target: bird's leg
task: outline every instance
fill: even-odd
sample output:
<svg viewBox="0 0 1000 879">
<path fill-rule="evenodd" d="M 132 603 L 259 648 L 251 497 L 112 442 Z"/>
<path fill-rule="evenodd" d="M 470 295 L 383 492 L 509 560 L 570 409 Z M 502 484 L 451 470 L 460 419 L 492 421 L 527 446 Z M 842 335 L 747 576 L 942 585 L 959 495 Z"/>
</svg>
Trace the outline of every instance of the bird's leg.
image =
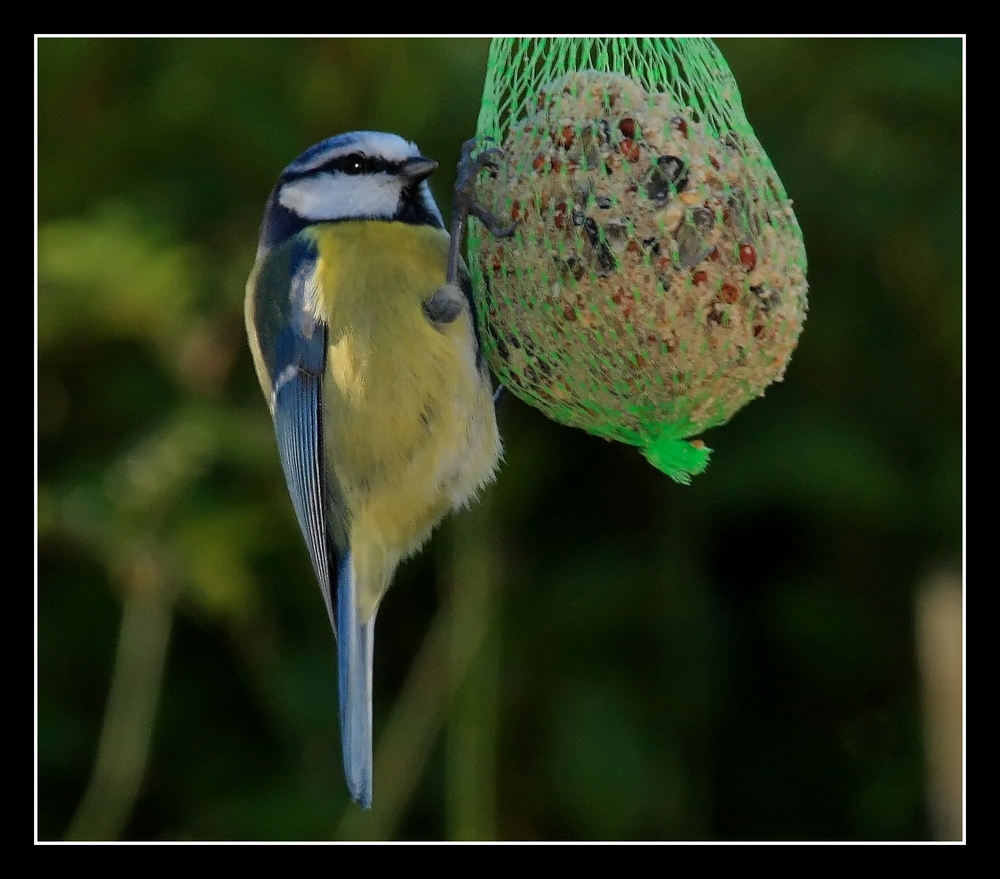
<svg viewBox="0 0 1000 879">
<path fill-rule="evenodd" d="M 450 243 L 447 276 L 449 283 L 459 284 L 460 247 L 466 222 L 469 215 L 476 216 L 492 235 L 501 238 L 511 237 L 516 228 L 516 222 L 504 227 L 498 219 L 475 199 L 476 182 L 479 174 L 484 168 L 494 167 L 501 150 L 494 148 L 481 151 L 474 158 L 470 156 L 475 146 L 475 137 L 463 143 L 457 171 L 452 212 L 451 239 Z"/>
</svg>

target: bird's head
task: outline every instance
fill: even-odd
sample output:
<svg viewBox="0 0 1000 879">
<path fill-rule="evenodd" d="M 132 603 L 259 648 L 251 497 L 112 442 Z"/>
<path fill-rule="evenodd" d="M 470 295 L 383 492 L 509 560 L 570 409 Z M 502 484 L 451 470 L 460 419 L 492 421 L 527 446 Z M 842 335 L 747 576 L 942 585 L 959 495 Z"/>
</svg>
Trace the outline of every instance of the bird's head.
<svg viewBox="0 0 1000 879">
<path fill-rule="evenodd" d="M 395 134 L 367 131 L 360 131 L 333 136 L 310 147 L 283 170 L 269 198 L 261 231 L 261 246 L 274 246 L 312 223 L 364 219 L 408 222 L 443 228 L 443 220 L 427 184 L 427 178 L 438 166 L 437 162 L 422 155 L 416 145 Z"/>
</svg>

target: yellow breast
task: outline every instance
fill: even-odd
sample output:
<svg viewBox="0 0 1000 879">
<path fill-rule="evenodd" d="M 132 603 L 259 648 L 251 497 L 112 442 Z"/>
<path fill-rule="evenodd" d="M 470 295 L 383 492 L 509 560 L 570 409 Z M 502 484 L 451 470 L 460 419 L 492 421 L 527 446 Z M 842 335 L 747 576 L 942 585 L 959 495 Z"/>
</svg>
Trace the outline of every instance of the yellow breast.
<svg viewBox="0 0 1000 879">
<path fill-rule="evenodd" d="M 318 271 L 321 293 L 316 304 L 328 326 L 328 360 L 324 394 L 324 444 L 337 485 L 360 584 L 370 580 L 369 595 L 358 597 L 374 608 L 399 560 L 420 546 L 439 519 L 455 506 L 463 504 L 493 475 L 500 449 L 488 378 L 477 362 L 471 313 L 467 308 L 451 323 L 432 324 L 422 307 L 445 283 L 448 234 L 430 227 L 377 221 L 325 224 L 312 230 L 320 257 Z"/>
</svg>

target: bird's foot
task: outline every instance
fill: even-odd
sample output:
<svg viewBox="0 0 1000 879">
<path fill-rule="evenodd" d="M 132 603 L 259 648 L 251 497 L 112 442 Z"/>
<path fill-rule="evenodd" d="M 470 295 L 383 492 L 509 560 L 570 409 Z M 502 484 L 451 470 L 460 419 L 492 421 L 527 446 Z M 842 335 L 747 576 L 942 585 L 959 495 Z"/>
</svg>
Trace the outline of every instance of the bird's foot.
<svg viewBox="0 0 1000 879">
<path fill-rule="evenodd" d="M 475 197 L 476 183 L 479 175 L 483 169 L 496 170 L 497 160 L 503 154 L 499 148 L 491 148 L 480 151 L 473 158 L 472 153 L 477 142 L 473 137 L 463 144 L 458 168 L 454 195 L 456 208 L 465 216 L 471 215 L 477 217 L 494 236 L 502 238 L 510 237 L 516 229 L 516 223 L 512 223 L 508 226 L 502 225 L 499 219 L 478 202 Z"/>
<path fill-rule="evenodd" d="M 453 199 L 451 236 L 452 240 L 448 270 L 449 281 L 456 282 L 459 276 L 459 245 L 466 221 L 470 215 L 479 219 L 490 233 L 499 238 L 509 238 L 516 230 L 516 221 L 507 226 L 476 200 L 476 186 L 479 175 L 484 169 L 495 170 L 502 151 L 498 148 L 484 149 L 473 157 L 472 153 L 476 145 L 476 138 L 471 138 L 463 144 L 457 171 Z"/>
</svg>

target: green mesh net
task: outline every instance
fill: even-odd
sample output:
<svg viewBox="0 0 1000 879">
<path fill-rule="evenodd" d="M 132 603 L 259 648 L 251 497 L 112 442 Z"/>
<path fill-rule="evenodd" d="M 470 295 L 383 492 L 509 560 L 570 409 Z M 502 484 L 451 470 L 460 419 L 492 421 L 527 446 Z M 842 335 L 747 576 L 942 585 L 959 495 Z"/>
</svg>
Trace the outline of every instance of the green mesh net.
<svg viewBox="0 0 1000 879">
<path fill-rule="evenodd" d="M 719 424 L 782 377 L 801 330 L 807 310 L 806 257 L 800 230 L 782 185 L 746 119 L 737 85 L 717 46 L 708 39 L 568 38 L 497 38 L 491 45 L 477 134 L 478 149 L 498 148 L 495 170 L 481 175 L 476 199 L 503 222 L 516 221 L 516 232 L 509 238 L 494 238 L 477 220 L 470 221 L 468 244 L 476 307 L 486 356 L 498 379 L 515 394 L 556 421 L 641 448 L 652 464 L 682 483 L 706 467 L 710 450 L 692 436 Z"/>
</svg>

